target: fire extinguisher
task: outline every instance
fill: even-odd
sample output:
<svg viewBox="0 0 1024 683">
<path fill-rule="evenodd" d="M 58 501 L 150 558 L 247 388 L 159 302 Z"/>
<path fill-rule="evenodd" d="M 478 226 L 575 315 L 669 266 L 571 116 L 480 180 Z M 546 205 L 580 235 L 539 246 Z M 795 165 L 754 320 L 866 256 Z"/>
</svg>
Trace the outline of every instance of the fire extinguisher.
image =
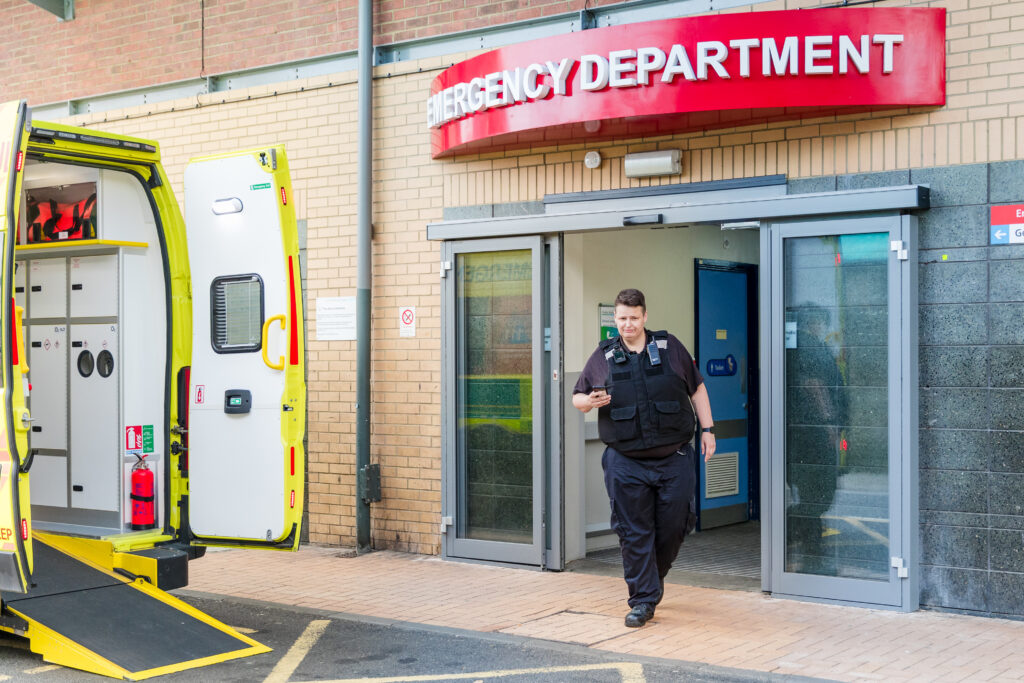
<svg viewBox="0 0 1024 683">
<path fill-rule="evenodd" d="M 131 470 L 131 526 L 133 530 L 142 530 L 155 528 L 155 475 L 143 458 L 147 456 L 136 454 L 138 461 Z"/>
</svg>

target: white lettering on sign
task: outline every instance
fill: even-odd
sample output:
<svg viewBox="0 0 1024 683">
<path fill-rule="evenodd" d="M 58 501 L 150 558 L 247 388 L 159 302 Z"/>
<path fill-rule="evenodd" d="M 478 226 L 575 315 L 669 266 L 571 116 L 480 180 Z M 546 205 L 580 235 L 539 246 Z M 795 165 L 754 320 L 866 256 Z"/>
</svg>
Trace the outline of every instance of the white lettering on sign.
<svg viewBox="0 0 1024 683">
<path fill-rule="evenodd" d="M 428 97 L 427 122 L 433 128 L 487 110 L 568 94 L 568 78 L 578 64 L 578 89 L 591 92 L 611 88 L 656 87 L 658 83 L 670 84 L 680 75 L 688 81 L 707 81 L 713 77 L 724 80 L 735 76 L 750 78 L 752 62 L 760 51 L 761 73 L 766 77 L 809 75 L 849 74 L 852 68 L 858 74 L 869 74 L 873 68 L 884 74 L 893 73 L 896 67 L 895 48 L 903 43 L 904 35 L 896 32 L 858 35 L 837 35 L 787 36 L 779 43 L 774 37 L 733 39 L 726 43 L 716 40 L 693 42 L 689 51 L 684 44 L 674 44 L 667 48 L 657 46 L 627 47 L 604 54 L 588 54 L 540 63 L 517 65 L 457 83 Z"/>
</svg>

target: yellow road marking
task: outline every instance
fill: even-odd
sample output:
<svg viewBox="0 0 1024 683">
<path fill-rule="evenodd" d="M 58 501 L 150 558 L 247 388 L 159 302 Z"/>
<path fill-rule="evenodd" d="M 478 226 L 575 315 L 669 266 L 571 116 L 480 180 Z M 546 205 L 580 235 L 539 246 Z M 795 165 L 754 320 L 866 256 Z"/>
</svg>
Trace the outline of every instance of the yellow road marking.
<svg viewBox="0 0 1024 683">
<path fill-rule="evenodd" d="M 4 681 L 11 680 L 11 677 L 7 675 L 0 674 L 0 681 Z"/>
<path fill-rule="evenodd" d="M 24 671 L 24 673 L 31 674 L 45 673 L 46 672 L 62 669 L 63 667 L 56 665 L 46 665 L 44 666 L 38 667 L 30 669 Z"/>
<path fill-rule="evenodd" d="M 247 634 L 252 634 L 257 632 L 257 630 L 250 628 L 237 626 L 231 626 L 232 629 L 240 633 Z"/>
<path fill-rule="evenodd" d="M 290 649 L 277 664 L 263 683 L 286 683 L 305 657 L 321 636 L 329 623 L 329 620 L 313 620 Z"/>
<path fill-rule="evenodd" d="M 321 680 L 314 683 L 404 683 L 432 681 L 471 680 L 478 683 L 486 679 L 518 676 L 608 670 L 618 670 L 624 683 L 646 683 L 641 663 L 619 663 L 550 667 L 530 669 L 499 670 L 457 674 L 441 674 L 402 676 L 394 677 Z"/>
</svg>

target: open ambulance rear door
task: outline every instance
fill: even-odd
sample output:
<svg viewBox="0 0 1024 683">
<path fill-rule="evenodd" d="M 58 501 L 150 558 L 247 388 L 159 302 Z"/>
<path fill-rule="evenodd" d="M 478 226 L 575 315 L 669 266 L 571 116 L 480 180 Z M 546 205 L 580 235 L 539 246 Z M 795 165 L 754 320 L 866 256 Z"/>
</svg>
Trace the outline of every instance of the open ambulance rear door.
<svg viewBox="0 0 1024 683">
<path fill-rule="evenodd" d="M 23 387 L 24 348 L 19 348 L 19 340 L 22 335 L 20 321 L 15 309 L 13 287 L 14 250 L 27 138 L 25 134 L 27 109 L 23 100 L 0 104 L 0 187 L 3 191 L 0 215 L 0 289 L 3 299 L 0 350 L 0 377 L 3 387 L 3 408 L 0 412 L 0 592 L 23 593 L 27 591 L 31 572 L 30 510 L 28 469 L 31 463 L 27 450 L 27 431 L 29 423 Z"/>
<path fill-rule="evenodd" d="M 193 319 L 188 421 L 189 524 L 194 544 L 298 549 L 304 496 L 304 462 L 303 439 L 305 426 L 304 337 L 297 233 L 290 180 L 283 145 L 191 160 L 185 172 L 185 218 L 191 282 Z"/>
</svg>

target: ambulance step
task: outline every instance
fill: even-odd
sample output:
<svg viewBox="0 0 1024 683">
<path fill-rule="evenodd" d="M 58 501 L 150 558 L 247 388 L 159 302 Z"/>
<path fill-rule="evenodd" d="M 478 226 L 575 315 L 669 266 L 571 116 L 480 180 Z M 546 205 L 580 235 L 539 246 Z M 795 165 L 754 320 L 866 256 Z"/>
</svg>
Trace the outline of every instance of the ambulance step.
<svg viewBox="0 0 1024 683">
<path fill-rule="evenodd" d="M 34 544 L 33 588 L 25 595 L 4 595 L 6 610 L 28 623 L 27 633 L 32 651 L 41 654 L 45 661 L 118 678 L 137 680 L 269 651 L 267 647 L 259 644 L 143 581 L 131 582 L 93 567 L 50 546 L 36 537 Z"/>
</svg>

